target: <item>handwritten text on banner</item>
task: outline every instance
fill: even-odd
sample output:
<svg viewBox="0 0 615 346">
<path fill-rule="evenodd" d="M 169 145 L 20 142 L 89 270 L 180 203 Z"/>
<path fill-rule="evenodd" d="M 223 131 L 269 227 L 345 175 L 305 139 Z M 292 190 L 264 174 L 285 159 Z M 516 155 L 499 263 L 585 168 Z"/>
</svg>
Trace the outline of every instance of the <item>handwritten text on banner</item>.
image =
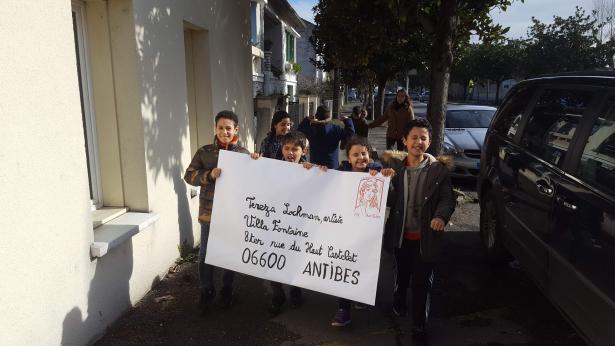
<svg viewBox="0 0 615 346">
<path fill-rule="evenodd" d="M 205 262 L 214 265 L 269 280 L 276 281 L 374 305 L 378 276 L 383 226 L 389 182 L 389 178 L 378 175 L 373 177 L 366 173 L 351 173 L 331 170 L 324 172 L 315 167 L 307 171 L 302 165 L 262 158 L 254 160 L 247 155 L 221 150 L 218 165 L 222 170 L 222 175 L 217 180 L 211 222 L 211 228 Z"/>
</svg>

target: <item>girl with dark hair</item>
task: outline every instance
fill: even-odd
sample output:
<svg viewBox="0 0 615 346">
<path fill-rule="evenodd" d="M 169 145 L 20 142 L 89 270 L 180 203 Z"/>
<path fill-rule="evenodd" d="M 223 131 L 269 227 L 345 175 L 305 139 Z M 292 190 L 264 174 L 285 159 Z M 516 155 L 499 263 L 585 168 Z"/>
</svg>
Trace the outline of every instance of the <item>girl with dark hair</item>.
<svg viewBox="0 0 615 346">
<path fill-rule="evenodd" d="M 386 177 L 390 177 L 394 175 L 394 170 L 390 168 L 382 168 L 381 164 L 373 161 L 370 157 L 370 153 L 372 152 L 372 148 L 366 137 L 354 136 L 348 140 L 345 150 L 348 161 L 343 161 L 337 170 L 352 172 L 360 172 L 369 173 L 373 176 L 379 172 Z M 333 327 L 345 327 L 351 323 L 350 313 L 351 307 L 351 301 L 344 298 L 339 298 L 338 303 L 338 307 L 331 323 Z M 367 308 L 365 304 L 359 303 L 355 303 L 355 309 L 360 310 Z M 369 190 L 369 186 L 363 186 Z"/>
<path fill-rule="evenodd" d="M 388 121 L 388 125 L 386 135 L 386 148 L 391 149 L 395 145 L 399 151 L 406 149 L 402 141 L 403 135 L 403 130 L 415 117 L 410 97 L 404 88 L 397 91 L 396 99 L 389 105 L 387 107 L 383 115 L 373 122 L 369 124 L 369 128 L 374 128 Z"/>
<path fill-rule="evenodd" d="M 289 114 L 285 111 L 281 110 L 276 112 L 275 112 L 272 118 L 270 131 L 263 140 L 260 147 L 260 153 L 263 157 L 282 160 L 281 141 L 282 137 L 290 131 L 292 124 Z"/>
</svg>

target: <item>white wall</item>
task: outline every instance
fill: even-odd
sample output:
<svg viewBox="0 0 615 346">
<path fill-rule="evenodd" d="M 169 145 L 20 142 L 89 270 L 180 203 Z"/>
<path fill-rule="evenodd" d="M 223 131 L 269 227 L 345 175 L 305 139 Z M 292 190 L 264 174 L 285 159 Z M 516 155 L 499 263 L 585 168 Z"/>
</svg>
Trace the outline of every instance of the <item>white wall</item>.
<svg viewBox="0 0 615 346">
<path fill-rule="evenodd" d="M 58 343 L 61 338 L 63 319 L 74 306 L 86 308 L 91 269 L 89 246 L 93 236 L 90 218 L 88 183 L 74 45 L 70 1 L 39 2 L 14 0 L 4 1 L 0 9 L 0 34 L 4 54 L 0 54 L 0 79 L 4 85 L 0 90 L 0 197 L 0 230 L 2 234 L 0 245 L 0 275 L 2 279 L 0 286 L 0 344 L 37 344 Z"/>
<path fill-rule="evenodd" d="M 305 29 L 300 29 L 299 33 L 301 37 L 297 39 L 297 50 L 296 48 L 297 61 L 302 67 L 298 77 L 299 80 L 305 80 L 314 83 L 317 76 L 317 72 L 316 68 L 310 59 L 316 59 L 316 55 L 313 47 L 309 40 L 312 35 L 314 24 L 305 20 L 304 19 Z"/>
<path fill-rule="evenodd" d="M 240 115 L 241 143 L 254 143 L 251 85 L 249 1 L 184 1 L 109 0 L 109 10 L 112 15 L 111 45 L 127 48 L 113 54 L 115 74 L 123 73 L 126 82 L 115 102 L 119 124 L 119 151 L 135 167 L 122 167 L 122 177 L 131 180 L 143 179 L 134 190 L 123 188 L 127 203 L 134 203 L 135 208 L 158 213 L 160 220 L 99 259 L 90 259 L 89 248 L 93 238 L 86 163 L 74 45 L 70 1 L 33 1 L 7 0 L 0 8 L 0 36 L 5 54 L 0 55 L 0 79 L 6 87 L 0 88 L 0 227 L 3 235 L 0 244 L 1 276 L 0 295 L 0 344 L 84 344 L 103 333 L 105 328 L 148 291 L 152 283 L 161 278 L 178 255 L 177 244 L 184 240 L 190 245 L 198 244 L 199 230 L 196 221 L 198 198 L 191 199 L 189 190 L 180 178 L 191 158 L 188 124 L 183 30 L 187 23 L 207 32 L 210 50 L 211 112 L 209 119 L 198 119 L 203 125 L 199 139 L 201 145 L 213 140 L 213 114 L 223 109 L 231 109 Z M 88 4 L 106 4 L 99 0 Z"/>
</svg>

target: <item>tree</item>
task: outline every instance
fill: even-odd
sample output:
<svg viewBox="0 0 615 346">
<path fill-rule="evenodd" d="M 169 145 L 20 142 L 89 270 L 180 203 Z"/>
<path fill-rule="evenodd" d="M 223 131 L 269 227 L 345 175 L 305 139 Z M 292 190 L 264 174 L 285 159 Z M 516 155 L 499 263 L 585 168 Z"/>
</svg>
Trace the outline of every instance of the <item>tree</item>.
<svg viewBox="0 0 615 346">
<path fill-rule="evenodd" d="M 615 0 L 593 0 L 594 10 L 592 11 L 592 15 L 597 22 L 597 23 L 601 24 L 598 30 L 598 35 L 597 37 L 600 42 L 604 42 L 613 39 L 615 35 Z"/>
<path fill-rule="evenodd" d="M 386 83 L 400 73 L 406 74 L 411 68 L 419 68 L 423 66 L 426 55 L 426 41 L 422 40 L 418 35 L 413 35 L 404 39 L 400 38 L 395 39 L 391 34 L 380 46 L 380 50 L 371 57 L 368 63 L 368 68 L 375 73 L 378 87 L 378 92 L 375 116 L 381 115 L 384 108 L 384 99 Z"/>
<path fill-rule="evenodd" d="M 428 107 L 428 117 L 434 128 L 434 135 L 430 151 L 436 154 L 440 153 L 443 139 L 444 121 L 451 68 L 455 49 L 461 45 L 467 44 L 471 33 L 476 33 L 485 41 L 500 38 L 507 30 L 500 25 L 494 24 L 489 16 L 489 11 L 495 8 L 506 9 L 514 0 L 352 0 L 345 1 L 330 0 L 320 0 L 315 9 L 315 28 L 312 41 L 316 52 L 324 57 L 326 64 L 342 68 L 371 65 L 381 82 L 386 74 L 377 67 L 393 68 L 390 58 L 398 58 L 414 50 L 421 52 L 417 47 L 427 46 L 427 69 L 431 73 L 430 80 L 431 95 Z M 399 50 L 409 45 L 413 45 L 410 50 Z M 414 41 L 418 35 L 424 41 Z M 410 68 L 416 66 L 404 66 Z"/>
<path fill-rule="evenodd" d="M 577 7 L 574 14 L 566 18 L 555 16 L 553 24 L 545 24 L 532 17 L 533 24 L 528 31 L 528 38 L 526 42 L 526 53 L 525 76 L 530 77 L 545 74 L 605 67 L 612 64 L 613 44 L 612 39 L 604 43 L 599 40 L 599 31 L 601 24 L 596 19 L 589 15 L 581 8 Z"/>
<path fill-rule="evenodd" d="M 500 38 L 509 30 L 493 22 L 489 15 L 490 10 L 497 8 L 505 11 L 513 0 L 441 0 L 437 1 L 425 0 L 389 0 L 389 6 L 398 10 L 398 20 L 406 26 L 406 32 L 422 31 L 432 43 L 429 58 L 429 68 L 431 75 L 430 86 L 431 90 L 429 103 L 427 108 L 428 118 L 433 127 L 433 137 L 430 152 L 434 154 L 440 154 L 442 146 L 444 131 L 444 124 L 450 79 L 451 68 L 453 64 L 455 48 L 462 44 L 467 44 L 471 33 L 477 34 L 485 42 Z"/>
<path fill-rule="evenodd" d="M 502 41 L 477 45 L 476 56 L 481 60 L 476 62 L 476 76 L 480 79 L 487 79 L 496 83 L 496 104 L 499 103 L 499 93 L 501 84 L 504 80 L 512 78 L 519 74 L 523 61 L 524 48 L 522 42 L 517 40 Z"/>
<path fill-rule="evenodd" d="M 338 69 L 354 69 L 367 65 L 369 54 L 375 49 L 370 43 L 380 29 L 373 26 L 371 15 L 377 12 L 374 2 L 363 0 L 340 1 L 330 0 L 322 0 L 314 7 L 315 15 L 314 19 L 316 25 L 312 33 L 310 40 L 317 54 L 324 59 L 312 62 L 318 67 L 326 71 L 334 71 L 334 115 L 337 111 L 335 100 L 339 100 L 339 80 L 340 74 Z"/>
<path fill-rule="evenodd" d="M 376 77 L 374 73 L 365 66 L 358 66 L 358 67 L 346 69 L 342 69 L 341 73 L 342 77 L 342 82 L 346 85 L 358 87 L 360 93 L 364 95 L 363 102 L 363 106 L 367 108 L 368 102 L 372 98 L 374 87 L 376 83 Z"/>
<path fill-rule="evenodd" d="M 311 41 L 317 53 L 324 57 L 320 67 L 327 69 L 340 68 L 344 71 L 368 68 L 375 74 L 379 88 L 379 105 L 375 110 L 381 110 L 386 82 L 400 72 L 406 71 L 420 66 L 423 60 L 428 42 L 420 38 L 421 32 L 407 33 L 396 19 L 396 14 L 389 5 L 390 0 L 352 0 L 348 1 L 320 0 L 318 4 L 314 9 L 316 26 Z"/>
<path fill-rule="evenodd" d="M 453 65 L 451 69 L 451 81 L 463 85 L 464 89 L 464 100 L 468 100 L 468 87 L 471 81 L 479 79 L 477 70 L 480 63 L 480 56 L 478 56 L 477 51 L 478 44 L 473 44 L 463 47 L 465 48 L 459 50 L 455 57 Z"/>
</svg>

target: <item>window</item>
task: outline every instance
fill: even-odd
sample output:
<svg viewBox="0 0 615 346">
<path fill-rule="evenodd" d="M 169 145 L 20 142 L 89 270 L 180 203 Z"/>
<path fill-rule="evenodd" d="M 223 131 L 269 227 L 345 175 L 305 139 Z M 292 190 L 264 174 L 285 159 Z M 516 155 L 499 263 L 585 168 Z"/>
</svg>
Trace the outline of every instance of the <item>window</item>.
<svg viewBox="0 0 615 346">
<path fill-rule="evenodd" d="M 199 147 L 205 144 L 210 137 L 214 130 L 212 97 L 210 91 L 212 88 L 209 76 L 211 75 L 209 67 L 210 56 L 209 47 L 209 35 L 207 31 L 199 27 L 192 24 L 184 23 L 184 45 L 187 91 L 186 108 L 188 112 L 189 120 L 189 137 L 192 157 L 195 154 Z"/>
<path fill-rule="evenodd" d="M 259 45 L 258 34 L 259 34 L 258 29 L 258 17 L 259 19 L 258 10 L 258 3 L 253 1 L 250 3 L 251 9 L 251 41 L 252 45 L 257 46 Z"/>
<path fill-rule="evenodd" d="M 285 31 L 286 41 L 286 61 L 291 62 L 295 62 L 295 38 L 289 31 Z"/>
<path fill-rule="evenodd" d="M 86 153 L 90 195 L 93 209 L 102 206 L 102 196 L 96 133 L 96 125 L 92 100 L 91 85 L 91 80 L 89 68 L 89 60 L 87 54 L 87 46 L 85 20 L 85 6 L 83 2 L 79 1 L 72 1 L 72 16 L 74 33 L 75 49 L 78 74 L 81 105 L 81 109 L 85 142 L 85 153 Z"/>
<path fill-rule="evenodd" d="M 512 98 L 502 106 L 502 110 L 499 115 L 493 127 L 494 130 L 511 140 L 513 140 L 515 136 L 523 114 L 531 97 L 534 90 L 530 88 L 526 87 L 518 90 Z"/>
<path fill-rule="evenodd" d="M 289 102 L 293 102 L 295 101 L 294 94 L 294 89 L 293 85 L 287 85 L 287 93 L 289 96 Z"/>
<path fill-rule="evenodd" d="M 449 128 L 488 128 L 488 127 L 495 112 L 495 110 L 452 110 L 447 112 L 446 119 L 446 127 Z"/>
<path fill-rule="evenodd" d="M 577 170 L 577 175 L 589 184 L 594 186 L 612 195 L 615 195 L 615 99 L 610 99 L 601 114 L 602 116 L 598 118 L 585 145 L 579 166 Z"/>
<path fill-rule="evenodd" d="M 593 92 L 586 90 L 558 89 L 546 89 L 541 94 L 528 120 L 521 141 L 522 146 L 532 153 L 552 164 L 559 165 L 563 162 L 564 158 L 579 122 L 591 100 Z"/>
</svg>

